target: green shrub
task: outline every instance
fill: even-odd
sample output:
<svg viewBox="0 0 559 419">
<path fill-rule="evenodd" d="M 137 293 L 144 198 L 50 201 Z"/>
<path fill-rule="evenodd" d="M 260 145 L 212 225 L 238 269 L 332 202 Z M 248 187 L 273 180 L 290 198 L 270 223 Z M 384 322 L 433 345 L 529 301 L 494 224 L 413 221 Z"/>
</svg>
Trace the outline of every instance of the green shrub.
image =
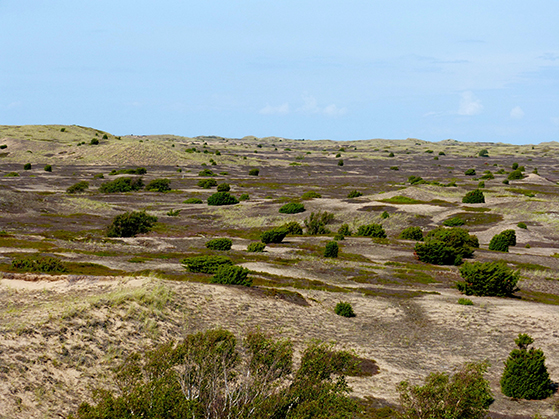
<svg viewBox="0 0 559 419">
<path fill-rule="evenodd" d="M 292 221 L 282 225 L 280 228 L 288 231 L 288 234 L 295 235 L 301 235 L 303 234 L 303 230 L 301 226 L 298 222 L 294 221 Z"/>
<path fill-rule="evenodd" d="M 285 237 L 288 233 L 289 232 L 285 229 L 281 228 L 274 228 L 276 229 L 269 230 L 262 233 L 260 237 L 261 241 L 265 244 L 274 243 L 281 243 Z"/>
<path fill-rule="evenodd" d="M 458 304 L 463 305 L 473 305 L 473 302 L 469 299 L 464 298 L 460 298 L 458 301 Z"/>
<path fill-rule="evenodd" d="M 220 266 L 227 265 L 233 265 L 232 260 L 225 256 L 209 256 L 201 256 L 189 257 L 181 260 L 180 262 L 188 271 L 196 273 L 204 273 L 211 274 L 215 273 Z"/>
<path fill-rule="evenodd" d="M 352 233 L 348 224 L 346 223 L 345 223 L 341 225 L 337 232 L 337 234 L 344 236 L 351 236 L 352 234 Z"/>
<path fill-rule="evenodd" d="M 11 268 L 19 271 L 26 272 L 55 273 L 64 273 L 68 271 L 68 270 L 64 263 L 58 259 L 51 257 L 46 257 L 32 258 L 28 257 L 26 258 L 14 258 L 11 263 Z"/>
<path fill-rule="evenodd" d="M 90 145 L 97 145 L 99 144 L 99 140 L 95 138 L 93 138 L 92 140 L 91 138 Z"/>
<path fill-rule="evenodd" d="M 429 232 L 425 238 L 425 243 L 417 243 L 414 248 L 415 254 L 419 260 L 428 263 L 440 265 L 458 265 L 462 263 L 462 259 L 472 257 L 473 253 L 473 248 L 479 247 L 479 242 L 476 236 L 470 234 L 464 229 L 457 227 L 451 228 L 438 228 Z"/>
<path fill-rule="evenodd" d="M 15 172 L 9 172 L 5 174 L 4 177 L 18 177 L 20 176 L 19 173 Z"/>
<path fill-rule="evenodd" d="M 515 162 L 515 163 L 512 164 L 512 170 L 517 170 L 519 168 L 519 164 Z"/>
<path fill-rule="evenodd" d="M 519 290 L 516 286 L 519 279 L 519 272 L 511 269 L 503 262 L 475 262 L 473 263 L 465 263 L 460 269 L 460 273 L 464 281 L 457 283 L 458 289 L 467 295 L 507 297 L 512 296 L 514 292 Z"/>
<path fill-rule="evenodd" d="M 527 229 L 527 225 L 523 222 L 519 222 L 517 225 L 517 227 L 524 229 Z"/>
<path fill-rule="evenodd" d="M 452 227 L 456 227 L 461 226 L 465 224 L 465 222 L 462 218 L 458 217 L 454 217 L 443 221 L 443 225 L 445 226 Z"/>
<path fill-rule="evenodd" d="M 514 230 L 510 229 L 502 232 L 494 236 L 491 240 L 489 246 L 489 250 L 492 250 L 504 252 L 508 252 L 509 246 L 516 246 L 516 234 Z"/>
<path fill-rule="evenodd" d="M 24 170 L 31 170 L 32 168 L 32 167 L 31 163 L 26 163 L 23 167 Z"/>
<path fill-rule="evenodd" d="M 363 195 L 364 194 L 356 190 L 352 190 L 348 195 L 347 198 L 355 198 L 359 197 Z"/>
<path fill-rule="evenodd" d="M 189 198 L 184 201 L 183 202 L 183 203 L 188 204 L 201 204 L 204 202 L 201 199 L 197 198 Z"/>
<path fill-rule="evenodd" d="M 508 175 L 507 180 L 516 180 L 523 179 L 524 177 L 524 175 L 520 169 L 517 169 L 513 171 Z"/>
<path fill-rule="evenodd" d="M 476 174 L 476 173 L 475 169 L 471 168 L 469 169 L 467 169 L 464 174 L 468 176 L 475 176 Z"/>
<path fill-rule="evenodd" d="M 255 169 L 250 169 L 248 174 L 252 176 L 258 176 L 260 171 L 258 170 L 260 169 L 253 168 Z"/>
<path fill-rule="evenodd" d="M 48 172 L 52 172 L 52 166 L 48 164 L 46 166 L 45 164 L 44 171 Z"/>
<path fill-rule="evenodd" d="M 509 184 L 509 180 L 508 179 L 504 179 L 502 182 L 503 184 L 508 185 Z"/>
<path fill-rule="evenodd" d="M 200 180 L 199 180 L 197 185 L 205 189 L 209 189 L 213 187 L 217 186 L 217 181 L 214 179 L 202 179 Z"/>
<path fill-rule="evenodd" d="M 415 185 L 422 184 L 426 183 L 422 177 L 413 175 L 408 177 L 408 181 L 411 185 Z"/>
<path fill-rule="evenodd" d="M 358 228 L 357 235 L 359 236 L 363 236 L 375 238 L 387 238 L 386 233 L 384 229 L 380 224 L 373 223 L 368 225 L 363 225 Z"/>
<path fill-rule="evenodd" d="M 343 160 L 340 159 L 337 164 L 339 166 L 343 166 L 344 164 Z"/>
<path fill-rule="evenodd" d="M 116 216 L 107 230 L 107 237 L 133 237 L 140 234 L 149 232 L 153 226 L 157 221 L 157 217 L 149 215 L 144 211 L 134 211 L 128 212 Z"/>
<path fill-rule="evenodd" d="M 6 149 L 8 146 L 6 144 L 2 144 L 1 146 L 0 144 L 0 149 Z"/>
<path fill-rule="evenodd" d="M 292 203 L 288 203 L 282 206 L 279 210 L 280 213 L 290 214 L 294 214 L 304 212 L 305 210 L 304 204 L 293 202 Z"/>
<path fill-rule="evenodd" d="M 356 316 L 350 303 L 348 302 L 338 302 L 335 308 L 335 313 L 340 316 L 351 318 L 352 317 L 356 317 Z"/>
<path fill-rule="evenodd" d="M 423 241 L 423 233 L 420 227 L 411 226 L 406 228 L 402 231 L 398 237 L 401 239 L 408 240 Z"/>
<path fill-rule="evenodd" d="M 103 193 L 114 193 L 135 191 L 139 190 L 144 186 L 142 177 L 134 178 L 126 177 L 122 177 L 114 180 L 105 182 L 100 185 L 99 191 Z"/>
<path fill-rule="evenodd" d="M 541 349 L 527 348 L 533 343 L 533 339 L 527 334 L 520 334 L 515 341 L 519 348 L 513 349 L 505 363 L 504 371 L 500 381 L 501 389 L 504 395 L 518 399 L 539 400 L 549 397 L 553 394 L 553 387 L 545 363 L 545 355 Z"/>
<path fill-rule="evenodd" d="M 231 249 L 232 245 L 232 240 L 228 238 L 217 238 L 209 241 L 205 244 L 206 248 L 213 250 L 227 251 Z"/>
<path fill-rule="evenodd" d="M 243 193 L 245 194 L 241 194 L 239 198 L 239 201 L 243 201 L 250 200 L 249 194 Z"/>
<path fill-rule="evenodd" d="M 209 177 L 216 176 L 215 174 L 212 170 L 208 169 L 202 169 L 204 170 L 200 171 L 198 175 L 202 177 Z"/>
<path fill-rule="evenodd" d="M 489 157 L 489 154 L 487 149 L 483 149 L 479 151 L 478 156 L 483 157 Z"/>
<path fill-rule="evenodd" d="M 323 212 L 319 211 L 316 213 L 312 212 L 308 218 L 303 221 L 307 230 L 307 234 L 314 235 L 324 234 L 328 234 L 329 230 L 325 226 L 335 219 L 333 214 L 326 211 Z"/>
<path fill-rule="evenodd" d="M 397 166 L 392 166 L 391 165 L 390 170 L 398 171 L 399 169 L 399 167 Z"/>
<path fill-rule="evenodd" d="M 108 138 L 107 134 L 104 134 L 102 138 L 103 139 L 108 139 Z"/>
<path fill-rule="evenodd" d="M 131 169 L 114 169 L 108 174 L 112 176 L 114 175 L 125 174 L 139 175 L 142 175 L 147 173 L 147 169 L 143 167 L 137 167 L 139 168 Z"/>
<path fill-rule="evenodd" d="M 321 194 L 314 191 L 310 191 L 303 193 L 303 195 L 301 197 L 302 200 L 307 200 L 319 198 L 323 197 L 321 195 Z"/>
<path fill-rule="evenodd" d="M 341 153 L 337 153 L 335 156 L 335 158 L 340 158 L 341 157 Z"/>
<path fill-rule="evenodd" d="M 170 209 L 166 214 L 167 216 L 174 217 L 179 216 L 181 211 L 180 209 L 176 209 L 178 210 Z"/>
<path fill-rule="evenodd" d="M 222 184 L 217 185 L 217 192 L 227 192 L 231 190 L 230 185 L 226 183 L 222 183 Z"/>
<path fill-rule="evenodd" d="M 385 211 L 380 215 L 381 219 L 386 219 L 390 217 L 390 214 L 386 211 Z"/>
<path fill-rule="evenodd" d="M 267 245 L 261 242 L 252 242 L 254 243 L 250 243 L 247 247 L 247 252 L 263 252 L 266 246 Z"/>
<path fill-rule="evenodd" d="M 66 191 L 69 195 L 70 194 L 85 192 L 89 187 L 89 183 L 86 181 L 81 181 L 67 188 Z"/>
<path fill-rule="evenodd" d="M 495 178 L 491 171 L 488 170 L 484 172 L 484 173 L 480 178 L 480 179 L 485 180 L 490 180 Z"/>
<path fill-rule="evenodd" d="M 165 178 L 163 179 L 155 179 L 151 181 L 147 184 L 146 189 L 147 190 L 151 192 L 166 192 L 171 190 L 170 184 L 171 182 L 169 179 Z"/>
<path fill-rule="evenodd" d="M 227 192 L 217 192 L 209 197 L 207 200 L 207 204 L 213 206 L 218 206 L 231 205 L 238 204 L 239 200 Z"/>
<path fill-rule="evenodd" d="M 472 204 L 479 203 L 485 203 L 485 199 L 484 195 L 482 191 L 478 189 L 468 192 L 462 199 L 462 203 L 468 203 Z"/>
<path fill-rule="evenodd" d="M 480 181 L 480 183 L 479 181 L 477 187 L 481 189 L 481 188 L 485 188 L 485 186 L 486 186 L 484 181 Z"/>
<path fill-rule="evenodd" d="M 388 156 L 389 157 L 394 157 L 395 156 L 393 152 L 390 152 Z"/>
<path fill-rule="evenodd" d="M 441 151 L 437 154 L 440 156 L 445 156 L 446 155 L 445 152 Z"/>
<path fill-rule="evenodd" d="M 336 258 L 338 257 L 339 247 L 336 241 L 331 241 L 326 244 L 324 252 L 324 257 L 331 258 Z"/>
<path fill-rule="evenodd" d="M 233 266 L 225 265 L 219 267 L 214 275 L 211 280 L 211 283 L 231 285 L 240 285 L 250 287 L 252 284 L 252 279 L 248 278 L 249 270 L 245 268 L 238 266 Z"/>
</svg>

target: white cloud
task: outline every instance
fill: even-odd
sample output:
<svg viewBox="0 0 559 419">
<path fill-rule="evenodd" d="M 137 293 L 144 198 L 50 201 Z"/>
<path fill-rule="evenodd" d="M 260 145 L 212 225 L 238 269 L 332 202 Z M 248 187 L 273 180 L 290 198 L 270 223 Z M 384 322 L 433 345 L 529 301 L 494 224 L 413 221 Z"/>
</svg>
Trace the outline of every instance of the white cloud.
<svg viewBox="0 0 559 419">
<path fill-rule="evenodd" d="M 466 91 L 462 93 L 462 98 L 461 98 L 459 107 L 458 114 L 461 115 L 471 116 L 479 114 L 483 110 L 483 106 L 480 100 L 475 97 L 471 91 Z"/>
<path fill-rule="evenodd" d="M 343 115 L 347 113 L 347 108 L 344 107 L 340 108 L 335 104 L 331 104 L 324 107 L 319 106 L 316 98 L 306 93 L 302 95 L 303 106 L 297 109 L 298 112 L 310 114 L 323 114 L 330 117 L 337 117 Z"/>
<path fill-rule="evenodd" d="M 347 113 L 347 109 L 345 107 L 341 108 L 339 108 L 334 104 L 332 104 L 327 106 L 323 109 L 323 113 L 328 116 L 334 117 L 343 115 Z"/>
<path fill-rule="evenodd" d="M 258 112 L 261 114 L 269 115 L 278 114 L 283 115 L 289 113 L 289 104 L 287 103 L 282 103 L 284 104 L 275 107 L 268 104 Z"/>
<path fill-rule="evenodd" d="M 515 106 L 510 112 L 510 117 L 514 119 L 521 119 L 523 118 L 525 114 L 523 110 L 518 106 Z"/>
</svg>

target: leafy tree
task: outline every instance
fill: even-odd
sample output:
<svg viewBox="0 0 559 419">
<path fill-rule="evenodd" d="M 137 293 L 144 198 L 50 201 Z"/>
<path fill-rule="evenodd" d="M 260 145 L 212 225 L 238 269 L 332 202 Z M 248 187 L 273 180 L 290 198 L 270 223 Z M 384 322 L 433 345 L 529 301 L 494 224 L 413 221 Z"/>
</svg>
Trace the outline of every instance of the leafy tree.
<svg viewBox="0 0 559 419">
<path fill-rule="evenodd" d="M 505 363 L 505 367 L 500 382 L 502 392 L 507 396 L 522 399 L 538 400 L 547 398 L 552 395 L 553 391 L 550 378 L 545 363 L 545 355 L 541 349 L 528 348 L 534 341 L 528 334 L 520 334 L 515 341 L 519 348 L 512 351 Z"/>
<path fill-rule="evenodd" d="M 519 272 L 511 269 L 503 262 L 476 262 L 472 263 L 465 263 L 460 269 L 460 273 L 464 281 L 457 283 L 458 289 L 467 295 L 487 296 L 508 297 L 513 295 L 513 293 L 519 290 L 516 286 L 519 279 Z"/>
<path fill-rule="evenodd" d="M 478 189 L 477 189 L 467 193 L 463 198 L 462 201 L 464 203 L 469 203 L 473 204 L 478 203 L 485 203 L 485 199 L 484 195 L 482 191 Z"/>
<path fill-rule="evenodd" d="M 400 394 L 400 399 L 402 410 L 400 417 L 404 419 L 483 419 L 487 417 L 489 405 L 493 402 L 493 398 L 489 383 L 483 376 L 489 364 L 483 363 L 468 363 L 450 377 L 448 373 L 442 372 L 431 373 L 426 379 L 423 386 L 412 386 L 407 380 L 398 384 L 397 389 Z"/>
<path fill-rule="evenodd" d="M 332 258 L 336 258 L 338 257 L 339 247 L 336 241 L 331 241 L 326 244 L 326 246 L 324 252 L 324 257 Z"/>
<path fill-rule="evenodd" d="M 116 216 L 113 220 L 107 231 L 107 237 L 133 237 L 140 234 L 149 232 L 153 226 L 157 221 L 157 217 L 149 215 L 144 211 L 134 211 L 128 212 Z"/>
</svg>

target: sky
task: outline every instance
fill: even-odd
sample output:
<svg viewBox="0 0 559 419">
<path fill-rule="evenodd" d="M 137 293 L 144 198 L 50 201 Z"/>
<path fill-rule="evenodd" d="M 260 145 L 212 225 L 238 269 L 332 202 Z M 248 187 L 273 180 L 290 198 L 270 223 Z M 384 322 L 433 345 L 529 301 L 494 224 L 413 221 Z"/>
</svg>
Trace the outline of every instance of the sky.
<svg viewBox="0 0 559 419">
<path fill-rule="evenodd" d="M 290 138 L 349 140 L 372 138 L 475 141 L 529 144 L 559 140 L 559 0 L 474 0 L 464 1 L 432 0 L 234 0 L 80 0 L 0 0 L 0 125 L 47 124 L 75 124 L 104 130 L 116 135 L 138 134 L 217 135 L 226 137 L 275 136 Z"/>
</svg>

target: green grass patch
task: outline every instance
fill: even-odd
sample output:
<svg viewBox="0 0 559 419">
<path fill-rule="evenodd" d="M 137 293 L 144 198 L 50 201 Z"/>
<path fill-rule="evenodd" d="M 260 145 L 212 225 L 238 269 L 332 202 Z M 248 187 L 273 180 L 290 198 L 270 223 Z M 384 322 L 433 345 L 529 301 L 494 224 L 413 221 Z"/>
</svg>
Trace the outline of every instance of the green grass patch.
<svg viewBox="0 0 559 419">
<path fill-rule="evenodd" d="M 559 305 L 559 295 L 554 294 L 535 291 L 526 291 L 522 290 L 517 294 L 524 300 L 531 301 L 545 304 L 554 305 Z"/>
<path fill-rule="evenodd" d="M 398 195 L 393 197 L 381 200 L 381 202 L 391 203 L 398 204 L 420 204 L 425 202 L 421 201 L 411 198 L 403 196 Z"/>
<path fill-rule="evenodd" d="M 466 210 L 464 211 L 477 212 L 482 212 L 482 213 L 486 212 L 490 212 L 492 210 L 489 208 L 475 207 L 463 206 L 462 209 Z"/>
<path fill-rule="evenodd" d="M 431 276 L 422 271 L 405 269 L 396 269 L 392 275 L 396 278 L 400 279 L 408 283 L 412 283 L 427 284 L 436 283 L 437 281 Z"/>
<path fill-rule="evenodd" d="M 275 287 L 292 287 L 298 289 L 305 289 L 344 293 L 350 291 L 344 288 L 332 285 L 316 280 L 312 280 L 301 278 L 295 278 L 271 274 L 263 272 L 258 272 L 253 274 L 253 286 L 260 285 L 258 286 Z"/>
<path fill-rule="evenodd" d="M 503 216 L 499 214 L 494 213 L 492 214 L 484 212 L 472 213 L 474 212 L 465 212 L 461 213 L 455 214 L 455 217 L 462 219 L 468 226 L 473 226 L 489 224 L 495 223 L 499 222 L 503 220 Z"/>
<path fill-rule="evenodd" d="M 422 291 L 418 290 L 416 291 L 400 289 L 378 288 L 357 288 L 353 291 L 359 292 L 367 296 L 388 298 L 409 299 L 431 294 L 440 295 L 440 293 L 435 291 Z"/>
</svg>

